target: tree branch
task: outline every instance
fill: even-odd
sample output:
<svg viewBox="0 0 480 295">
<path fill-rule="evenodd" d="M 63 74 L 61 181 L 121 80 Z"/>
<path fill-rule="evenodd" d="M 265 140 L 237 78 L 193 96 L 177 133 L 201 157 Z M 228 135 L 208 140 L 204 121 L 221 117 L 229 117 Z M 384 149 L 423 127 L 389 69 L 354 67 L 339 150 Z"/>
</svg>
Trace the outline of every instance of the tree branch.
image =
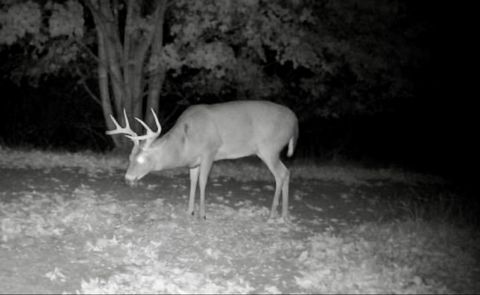
<svg viewBox="0 0 480 295">
<path fill-rule="evenodd" d="M 84 89 L 89 95 L 98 105 L 103 106 L 99 97 L 95 95 L 88 85 L 87 86 L 85 75 L 84 76 L 78 68 L 79 67 L 75 67 L 75 70 L 80 78 L 80 83 L 83 87 Z"/>
<path fill-rule="evenodd" d="M 115 80 L 115 83 L 120 83 L 121 81 L 115 76 L 117 75 L 113 75 L 105 61 L 107 61 L 100 58 L 89 48 L 79 40 L 77 39 L 75 39 L 76 43 L 95 60 L 98 64 L 104 67 L 109 74 L 112 79 Z"/>
</svg>

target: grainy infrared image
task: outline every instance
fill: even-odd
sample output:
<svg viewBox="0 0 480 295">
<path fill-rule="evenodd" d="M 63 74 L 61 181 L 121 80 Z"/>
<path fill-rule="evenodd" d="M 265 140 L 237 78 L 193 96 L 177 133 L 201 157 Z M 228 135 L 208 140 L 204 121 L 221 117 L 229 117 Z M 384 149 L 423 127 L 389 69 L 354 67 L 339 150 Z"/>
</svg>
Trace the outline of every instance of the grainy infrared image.
<svg viewBox="0 0 480 295">
<path fill-rule="evenodd" d="M 480 204 L 473 171 L 477 152 L 473 90 L 472 60 L 473 10 L 464 4 L 417 1 L 240 0 L 236 1 L 190 0 L 99 1 L 95 0 L 2 0 L 0 10 L 0 294 L 104 293 L 237 294 L 480 293 L 479 234 Z"/>
</svg>

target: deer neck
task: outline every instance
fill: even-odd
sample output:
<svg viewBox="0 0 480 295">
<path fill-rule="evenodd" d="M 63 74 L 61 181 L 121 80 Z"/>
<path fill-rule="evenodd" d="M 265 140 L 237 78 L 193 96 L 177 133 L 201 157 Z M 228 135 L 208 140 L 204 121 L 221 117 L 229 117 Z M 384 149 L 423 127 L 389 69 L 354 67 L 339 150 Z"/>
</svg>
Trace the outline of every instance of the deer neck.
<svg viewBox="0 0 480 295">
<path fill-rule="evenodd" d="M 175 134 L 175 130 L 171 130 L 156 141 L 151 148 L 151 152 L 154 160 L 156 170 L 161 170 L 181 167 L 188 166 L 188 164 L 184 155 L 184 146 L 185 140 L 183 139 L 181 134 Z"/>
</svg>

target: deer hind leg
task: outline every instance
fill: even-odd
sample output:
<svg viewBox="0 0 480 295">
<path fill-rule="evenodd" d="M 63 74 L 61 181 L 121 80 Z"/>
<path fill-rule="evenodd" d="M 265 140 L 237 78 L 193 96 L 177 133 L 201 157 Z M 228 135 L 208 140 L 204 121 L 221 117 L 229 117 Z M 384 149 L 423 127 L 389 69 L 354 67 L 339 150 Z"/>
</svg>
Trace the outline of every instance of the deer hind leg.
<svg viewBox="0 0 480 295">
<path fill-rule="evenodd" d="M 288 218 L 289 194 L 289 188 L 290 172 L 284 165 L 282 162 L 283 167 L 285 167 L 285 175 L 283 180 L 282 193 L 282 217 L 284 221 L 288 221 L 289 217 Z"/>
<path fill-rule="evenodd" d="M 288 185 L 289 177 L 289 172 L 285 165 L 280 161 L 278 152 L 273 154 L 265 155 L 258 155 L 265 163 L 273 175 L 275 179 L 275 191 L 271 208 L 270 215 L 270 219 L 276 218 L 277 214 L 277 209 L 279 202 L 280 193 L 282 193 L 282 218 L 286 220 L 288 217 L 288 197 L 289 183 Z"/>
<path fill-rule="evenodd" d="M 194 215 L 194 203 L 196 190 L 200 168 L 198 165 L 197 167 L 191 168 L 190 169 L 190 193 L 187 214 Z"/>
</svg>

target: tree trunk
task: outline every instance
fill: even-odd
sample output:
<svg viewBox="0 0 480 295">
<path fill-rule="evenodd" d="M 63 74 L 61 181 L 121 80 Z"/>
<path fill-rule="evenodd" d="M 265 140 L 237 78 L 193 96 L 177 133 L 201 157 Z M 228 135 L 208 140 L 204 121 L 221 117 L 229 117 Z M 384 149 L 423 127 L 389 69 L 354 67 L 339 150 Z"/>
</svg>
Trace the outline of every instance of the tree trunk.
<svg viewBox="0 0 480 295">
<path fill-rule="evenodd" d="M 98 81 L 103 111 L 107 129 L 114 129 L 115 127 L 111 121 L 110 114 L 114 116 L 121 125 L 125 127 L 125 120 L 123 116 L 123 110 L 125 109 L 132 129 L 140 135 L 144 132 L 140 124 L 133 120 L 134 116 L 141 119 L 151 126 L 155 126 L 149 109 L 152 108 L 157 111 L 160 94 L 165 77 L 165 67 L 161 61 L 163 42 L 163 28 L 166 5 L 166 0 L 157 1 L 155 9 L 150 15 L 143 15 L 141 10 L 142 4 L 134 0 L 126 1 L 125 21 L 119 20 L 119 7 L 117 2 L 84 0 L 86 5 L 93 15 L 97 32 L 98 44 Z M 116 148 L 130 147 L 129 141 L 121 135 L 112 137 Z M 147 95 L 146 99 L 147 111 L 145 117 L 144 110 L 144 99 L 143 92 L 146 86 Z M 145 27 L 144 23 L 149 24 L 147 30 L 138 28 Z M 148 72 L 144 69 L 148 63 Z M 119 35 L 123 31 L 123 38 Z M 123 22 L 124 28 L 120 28 Z"/>
<path fill-rule="evenodd" d="M 106 126 L 109 131 L 115 128 L 113 123 L 110 118 L 110 115 L 113 114 L 111 101 L 110 100 L 110 95 L 108 77 L 107 69 L 106 68 L 108 63 L 107 61 L 103 34 L 101 30 L 97 30 L 98 46 L 98 56 L 99 60 L 97 69 L 98 73 L 98 78 L 99 90 L 102 104 L 102 108 Z M 113 136 L 112 138 L 116 147 L 121 146 L 123 141 L 122 137 L 117 136 Z"/>
<path fill-rule="evenodd" d="M 153 109 L 156 113 L 158 112 L 160 93 L 164 82 L 166 71 L 165 65 L 162 60 L 163 46 L 163 26 L 166 6 L 166 2 L 164 0 L 161 4 L 160 10 L 155 26 L 155 31 L 152 42 L 152 51 L 149 62 L 149 81 L 148 83 L 149 89 L 147 101 L 146 122 L 151 126 L 155 124 L 153 114 L 148 110 Z"/>
</svg>

